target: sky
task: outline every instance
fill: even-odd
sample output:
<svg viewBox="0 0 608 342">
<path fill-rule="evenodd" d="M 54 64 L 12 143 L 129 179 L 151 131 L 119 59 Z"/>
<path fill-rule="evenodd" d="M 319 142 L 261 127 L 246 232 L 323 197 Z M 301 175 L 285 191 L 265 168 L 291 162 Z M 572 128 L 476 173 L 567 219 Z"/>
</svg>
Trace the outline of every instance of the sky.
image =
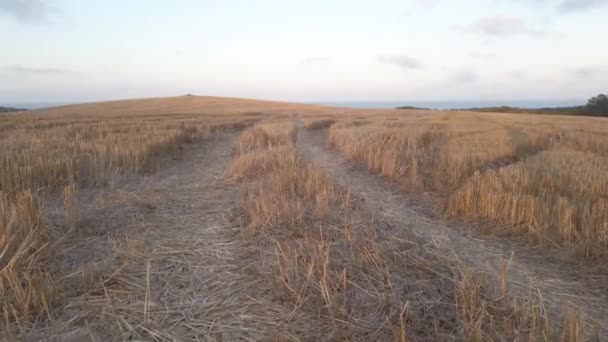
<svg viewBox="0 0 608 342">
<path fill-rule="evenodd" d="M 305 1 L 255 0 L 119 0 L 92 1 L 72 0 L 0 0 L 0 103 L 31 102 L 74 102 L 187 94 L 244 97 L 309 102 L 320 101 L 467 100 L 560 99 L 583 99 L 608 91 L 608 45 L 604 42 L 608 27 L 608 0 L 309 0 Z"/>
</svg>

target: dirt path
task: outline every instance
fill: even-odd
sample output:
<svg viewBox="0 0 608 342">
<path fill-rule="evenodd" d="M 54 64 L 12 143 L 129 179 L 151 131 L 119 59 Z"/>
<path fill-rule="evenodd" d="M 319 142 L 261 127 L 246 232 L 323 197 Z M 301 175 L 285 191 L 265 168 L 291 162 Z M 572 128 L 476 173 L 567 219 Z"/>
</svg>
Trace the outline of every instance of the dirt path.
<svg viewBox="0 0 608 342">
<path fill-rule="evenodd" d="M 65 244 L 62 260 L 65 265 L 65 291 L 62 295 L 59 318 L 50 323 L 46 323 L 26 335 L 25 340 L 38 340 L 42 336 L 61 341 L 153 340 L 159 341 L 222 340 L 257 340 L 269 335 L 286 314 L 280 306 L 272 303 L 268 281 L 257 274 L 254 250 L 237 236 L 242 224 L 234 213 L 238 200 L 238 187 L 224 182 L 223 173 L 231 159 L 230 152 L 234 135 L 219 135 L 197 144 L 187 145 L 160 173 L 140 179 L 137 184 L 96 195 L 96 200 L 84 206 L 77 227 L 80 232 Z"/>
<path fill-rule="evenodd" d="M 424 206 L 399 191 L 397 186 L 370 173 L 361 166 L 342 158 L 339 154 L 327 149 L 324 131 L 307 130 L 300 127 L 298 139 L 298 147 L 305 157 L 332 174 L 338 183 L 349 188 L 357 196 L 363 199 L 369 211 L 390 225 L 409 230 L 423 240 L 436 245 L 447 253 L 451 254 L 475 270 L 484 271 L 497 280 L 505 262 L 513 256 L 508 273 L 509 288 L 524 295 L 528 292 L 530 284 L 541 289 L 545 303 L 551 312 L 556 312 L 566 301 L 577 306 L 584 312 L 589 331 L 599 324 L 603 338 L 608 340 L 608 277 L 593 272 L 579 265 L 574 261 L 540 249 L 522 245 L 506 239 L 480 236 L 462 226 L 448 223 L 425 213 Z"/>
</svg>

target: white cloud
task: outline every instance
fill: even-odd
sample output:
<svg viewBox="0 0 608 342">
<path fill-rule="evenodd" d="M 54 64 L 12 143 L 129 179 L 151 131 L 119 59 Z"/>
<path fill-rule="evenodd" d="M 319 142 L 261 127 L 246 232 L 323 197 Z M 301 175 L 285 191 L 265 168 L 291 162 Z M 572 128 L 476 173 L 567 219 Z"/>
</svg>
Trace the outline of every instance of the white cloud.
<svg viewBox="0 0 608 342">
<path fill-rule="evenodd" d="M 47 74 L 62 75 L 75 74 L 75 72 L 71 70 L 62 68 L 46 67 L 32 67 L 17 65 L 12 66 L 8 66 L 4 68 L 6 70 L 10 72 L 18 73 L 23 74 Z"/>
<path fill-rule="evenodd" d="M 51 10 L 49 6 L 45 4 L 42 0 L 0 0 L 0 10 L 9 14 L 15 17 L 19 20 L 29 22 L 38 22 L 47 20 L 49 14 Z"/>
<path fill-rule="evenodd" d="M 437 6 L 439 4 L 440 0 L 415 0 L 415 3 L 421 7 L 430 8 Z"/>
<path fill-rule="evenodd" d="M 452 82 L 463 83 L 471 83 L 476 82 L 479 78 L 477 71 L 473 68 L 465 68 L 456 70 L 450 72 L 450 76 L 449 77 Z"/>
<path fill-rule="evenodd" d="M 312 64 L 323 63 L 329 61 L 329 59 L 328 57 L 316 56 L 308 56 L 310 57 L 305 57 L 302 61 L 303 64 Z"/>
<path fill-rule="evenodd" d="M 423 67 L 421 62 L 419 60 L 409 56 L 401 55 L 394 55 L 392 56 L 380 56 L 379 59 L 380 63 L 387 64 L 396 65 L 405 69 L 420 69 Z"/>
<path fill-rule="evenodd" d="M 512 16 L 511 16 L 498 15 L 481 18 L 468 27 L 468 31 L 480 33 L 485 35 L 498 37 L 503 36 L 523 35 L 534 36 L 540 36 L 545 35 L 546 32 L 532 28 L 521 18 Z"/>
<path fill-rule="evenodd" d="M 573 71 L 577 78 L 585 80 L 588 79 L 593 78 L 599 75 L 604 73 L 605 71 L 603 68 L 591 66 L 585 66 L 587 67 L 582 67 L 574 69 Z"/>
<path fill-rule="evenodd" d="M 528 75 L 528 74 L 526 71 L 522 70 L 513 70 L 507 73 L 512 78 L 516 80 L 522 80 L 527 79 Z"/>
<path fill-rule="evenodd" d="M 488 52 L 482 52 L 474 51 L 469 53 L 469 56 L 477 59 L 486 60 L 495 60 L 497 59 L 497 55 L 496 53 Z"/>
<path fill-rule="evenodd" d="M 562 12 L 574 12 L 587 10 L 598 7 L 608 4 L 608 0 L 564 0 L 558 9 Z"/>
</svg>

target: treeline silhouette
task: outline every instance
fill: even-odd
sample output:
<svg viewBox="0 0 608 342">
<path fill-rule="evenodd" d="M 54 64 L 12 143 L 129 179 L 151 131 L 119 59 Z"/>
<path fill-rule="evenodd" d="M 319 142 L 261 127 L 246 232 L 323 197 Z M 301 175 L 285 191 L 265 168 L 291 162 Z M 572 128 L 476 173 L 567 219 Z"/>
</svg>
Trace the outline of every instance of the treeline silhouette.
<svg viewBox="0 0 608 342">
<path fill-rule="evenodd" d="M 589 99 L 585 105 L 577 106 L 557 107 L 535 108 L 522 108 L 509 106 L 487 107 L 479 107 L 463 109 L 456 109 L 461 110 L 483 112 L 525 113 L 544 114 L 593 116 L 608 117 L 608 96 L 604 94 L 600 94 Z M 400 106 L 396 109 L 427 109 L 410 106 Z"/>
</svg>

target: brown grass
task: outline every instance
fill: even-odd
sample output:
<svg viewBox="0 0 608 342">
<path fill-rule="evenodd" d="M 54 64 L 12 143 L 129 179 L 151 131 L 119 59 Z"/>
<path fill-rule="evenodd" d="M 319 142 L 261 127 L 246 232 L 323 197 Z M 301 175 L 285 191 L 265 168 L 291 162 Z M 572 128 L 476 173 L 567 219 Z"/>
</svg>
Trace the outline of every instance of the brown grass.
<svg viewBox="0 0 608 342">
<path fill-rule="evenodd" d="M 98 119 L 97 122 L 74 122 L 64 123 L 62 118 L 43 120 L 44 123 L 18 124 L 0 137 L 0 142 L 4 148 L 0 152 L 0 190 L 7 192 L 29 189 L 45 189 L 51 191 L 61 188 L 72 181 L 88 186 L 99 186 L 117 181 L 120 176 L 137 174 L 158 169 L 163 156 L 185 144 L 200 140 L 213 131 L 238 127 L 245 119 L 239 118 L 223 121 L 210 121 L 205 118 L 175 119 L 169 116 L 159 123 L 147 118 Z"/>
<path fill-rule="evenodd" d="M 414 340 L 461 339 L 474 341 L 507 340 L 568 340 L 578 320 L 564 322 L 562 330 L 558 322 L 549 322 L 541 297 L 532 289 L 527 297 L 512 296 L 506 284 L 508 262 L 504 269 L 502 287 L 486 279 L 486 275 L 468 270 L 441 251 L 426 246 L 402 229 L 384 232 L 348 191 L 336 185 L 326 173 L 303 159 L 293 145 L 290 123 L 272 126 L 261 125 L 244 132 L 236 144 L 235 151 L 249 151 L 236 155 L 226 175 L 227 179 L 242 181 L 242 207 L 249 227 L 242 235 L 260 250 L 259 273 L 271 279 L 291 314 L 278 324 L 286 331 L 284 335 L 279 332 L 275 338 L 343 340 Z M 282 137 L 283 144 L 257 144 L 270 134 Z M 302 325 L 310 327 L 303 331 L 299 329 Z M 569 335 L 559 335 L 563 331 Z"/>
<path fill-rule="evenodd" d="M 578 124 L 568 131 L 542 122 L 533 126 L 505 115 L 496 122 L 481 122 L 483 118 L 412 111 L 409 117 L 394 117 L 395 111 L 340 110 L 346 120 L 329 118 L 335 108 L 235 99 L 184 97 L 122 101 L 74 106 L 3 117 L 0 132 L 0 202 L 0 297 L 3 326 L 0 338 L 41 340 L 59 331 L 59 339 L 113 339 L 186 340 L 191 339 L 229 340 L 232 335 L 250 339 L 261 334 L 275 340 L 518 340 L 583 340 L 579 313 L 569 309 L 560 317 L 548 317 L 540 293 L 532 288 L 527 296 L 516 295 L 507 287 L 508 261 L 501 273 L 502 281 L 467 268 L 444 251 L 418 240 L 406 230 L 390 227 L 373 213 L 367 212 L 356 196 L 336 184 L 328 173 L 301 157 L 296 146 L 297 131 L 293 115 L 305 110 L 312 120 L 305 125 L 312 129 L 330 127 L 332 143 L 377 171 L 413 189 L 447 194 L 454 215 L 508 223 L 522 230 L 528 220 L 545 224 L 538 235 L 578 245 L 590 238 L 605 243 L 598 227 L 585 231 L 585 227 L 602 225 L 604 184 L 593 179 L 603 179 L 606 149 L 599 129 L 588 135 L 586 125 Z M 233 160 L 224 177 L 239 186 L 241 207 L 232 223 L 241 229 L 216 225 L 232 214 L 225 206 L 223 187 L 190 184 L 175 198 L 153 191 L 136 194 L 120 190 L 98 197 L 94 209 L 83 205 L 82 198 L 142 174 L 156 171 L 190 143 L 204 140 L 214 132 L 238 130 L 262 119 L 266 120 L 244 131 L 233 145 Z M 506 193 L 504 184 L 478 197 L 489 176 L 509 184 L 511 193 L 548 198 L 544 189 L 549 188 L 559 211 L 569 212 L 572 225 L 556 228 L 534 211 L 520 223 L 479 209 L 475 216 L 466 212 L 497 192 Z M 145 219 L 157 206 L 169 206 L 152 222 L 160 228 L 150 233 Z M 202 190 L 214 192 L 211 203 L 192 203 L 189 196 Z M 177 207 L 188 207 L 197 225 L 186 228 Z M 207 215 L 222 217 L 199 231 Z M 541 173 L 550 162 L 558 172 Z M 566 207 L 579 199 L 583 206 Z M 238 316 L 253 312 L 253 317 Z"/>
<path fill-rule="evenodd" d="M 452 215 L 483 219 L 498 223 L 505 223 L 521 230 L 536 239 L 545 239 L 566 244 L 578 249 L 585 256 L 590 258 L 604 256 L 608 247 L 608 203 L 605 197 L 608 190 L 605 176 L 608 171 L 607 159 L 590 153 L 560 148 L 544 152 L 520 162 L 473 177 L 452 195 L 448 204 L 448 213 Z"/>
<path fill-rule="evenodd" d="M 61 305 L 61 296 L 72 297 L 79 294 L 77 289 L 96 287 L 102 279 L 95 277 L 83 279 L 82 284 L 75 286 L 65 279 L 74 276 L 61 273 L 62 253 L 74 247 L 64 244 L 68 240 L 78 244 L 77 236 L 84 240 L 100 232 L 90 232 L 80 224 L 82 207 L 78 199 L 78 189 L 102 188 L 106 185 L 124 181 L 139 174 L 154 172 L 167 162 L 166 156 L 188 144 L 200 141 L 214 133 L 238 130 L 248 126 L 262 114 L 243 110 L 225 116 L 194 113 L 179 113 L 180 108 L 172 107 L 171 99 L 165 113 L 130 113 L 130 108 L 121 102 L 115 104 L 115 110 L 100 111 L 110 104 L 75 106 L 3 116 L 0 126 L 0 238 L 0 300 L 3 328 L 0 337 L 14 340 L 26 333 L 33 322 L 46 319 L 51 320 L 58 314 L 53 310 Z M 52 219 L 55 211 L 61 212 L 61 220 Z M 75 231 L 79 233 L 72 239 L 71 233 Z M 101 265 L 109 260 L 97 260 Z"/>
<path fill-rule="evenodd" d="M 534 240 L 572 247 L 585 257 L 594 258 L 608 255 L 608 219 L 605 200 L 608 180 L 605 156 L 608 145 L 608 138 L 600 133 L 603 121 L 597 119 L 540 117 L 502 114 L 494 116 L 452 112 L 441 115 L 430 113 L 426 116 L 405 117 L 394 120 L 372 117 L 374 122 L 365 126 L 354 126 L 349 119 L 334 124 L 330 130 L 330 143 L 352 158 L 364 161 L 370 169 L 399 182 L 412 191 L 431 191 L 447 199 L 445 206 L 447 215 L 509 225 L 510 231 L 527 235 Z M 499 225 L 502 232 L 506 226 Z"/>
<path fill-rule="evenodd" d="M 63 190 L 63 199 L 64 213 L 65 223 L 67 227 L 74 228 L 78 219 L 78 209 L 79 211 L 77 200 L 77 190 L 76 185 L 72 183 L 73 184 L 66 185 Z"/>
<path fill-rule="evenodd" d="M 239 137 L 237 142 L 234 146 L 233 150 L 235 154 L 241 154 L 258 149 L 262 149 L 285 145 L 295 142 L 296 137 L 295 132 L 295 124 L 277 123 L 265 123 L 264 125 L 260 125 L 244 131 Z"/>
<path fill-rule="evenodd" d="M 12 323 L 22 326 L 29 319 L 49 314 L 52 303 L 54 299 L 53 266 L 55 256 L 50 236 L 47 229 L 41 219 L 38 200 L 31 191 L 27 190 L 10 196 L 0 192 L 0 294 L 1 312 L 4 319 L 4 330 L 9 332 Z"/>
<path fill-rule="evenodd" d="M 295 148 L 296 130 L 295 123 L 291 122 L 284 123 L 267 123 L 245 130 L 237 140 L 233 149 L 236 155 L 235 159 L 227 171 L 226 177 L 230 179 L 251 180 L 262 176 L 266 176 L 256 188 L 246 194 L 247 200 L 246 209 L 249 215 L 252 229 L 286 223 L 293 225 L 302 223 L 306 208 L 302 205 L 302 200 L 313 200 L 317 204 L 314 210 L 318 217 L 325 215 L 328 209 L 328 200 L 333 192 L 333 184 L 327 175 L 317 168 L 313 167 L 299 156 Z"/>
<path fill-rule="evenodd" d="M 304 121 L 304 127 L 307 129 L 322 129 L 327 128 L 334 124 L 337 121 L 334 119 L 309 119 Z"/>
</svg>

